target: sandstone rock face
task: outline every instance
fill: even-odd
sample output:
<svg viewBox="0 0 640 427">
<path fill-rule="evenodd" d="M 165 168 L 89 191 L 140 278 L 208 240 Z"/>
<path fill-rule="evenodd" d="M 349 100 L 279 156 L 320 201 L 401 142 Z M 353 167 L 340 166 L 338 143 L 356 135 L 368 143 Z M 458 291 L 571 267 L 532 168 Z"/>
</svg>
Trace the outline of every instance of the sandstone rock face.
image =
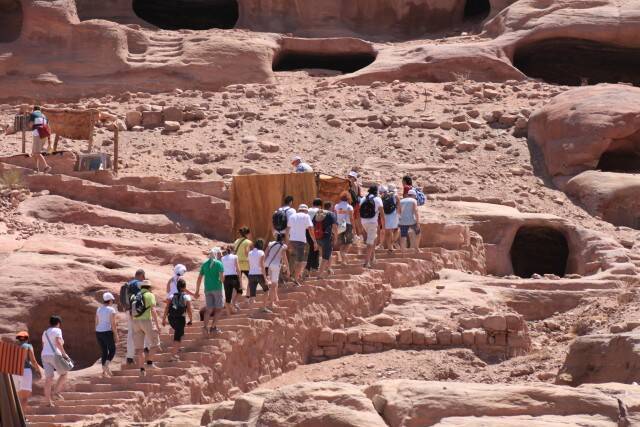
<svg viewBox="0 0 640 427">
<path fill-rule="evenodd" d="M 109 226 L 155 233 L 179 233 L 179 227 L 164 215 L 142 214 L 134 214 L 118 211 L 68 199 L 58 196 L 43 196 L 36 198 L 32 198 L 21 204 L 20 209 L 21 213 L 39 219 L 50 222 L 60 222 L 98 226 Z"/>
<path fill-rule="evenodd" d="M 397 427 L 411 425 L 435 425 L 448 417 L 519 416 L 544 416 L 553 415 L 558 416 L 588 414 L 599 414 L 609 422 L 617 421 L 619 416 L 617 400 L 596 391 L 561 388 L 547 385 L 533 386 L 502 386 L 498 388 L 491 385 L 478 384 L 423 382 L 406 380 L 382 381 L 367 388 L 365 392 L 390 426 Z"/>
<path fill-rule="evenodd" d="M 268 390 L 257 391 L 248 396 L 238 399 L 232 407 L 224 403 L 205 412 L 201 424 L 213 427 L 228 426 L 231 420 L 250 426 L 270 426 L 275 427 L 302 426 L 371 427 L 382 427 L 386 425 L 376 411 L 373 404 L 358 387 L 346 384 L 326 382 L 298 384 L 272 391 Z"/>
<path fill-rule="evenodd" d="M 594 335 L 578 337 L 572 344 L 564 364 L 559 373 L 557 381 L 561 383 L 566 383 L 574 386 L 587 383 L 602 383 L 615 382 L 628 383 L 640 381 L 639 369 L 640 365 L 640 334 L 631 332 L 629 333 L 617 334 Z"/>
<path fill-rule="evenodd" d="M 572 90 L 556 97 L 547 105 L 532 115 L 529 124 L 529 138 L 541 148 L 548 171 L 552 176 L 577 174 L 586 170 L 598 168 L 600 162 L 613 170 L 625 167 L 625 157 L 633 156 L 640 144 L 640 118 L 637 113 L 637 107 L 640 102 L 640 88 L 617 85 L 600 85 L 593 87 L 585 87 Z M 603 157 L 605 153 L 609 155 L 608 159 Z"/>
<path fill-rule="evenodd" d="M 620 415 L 618 395 L 623 406 L 632 407 L 639 393 L 631 389 L 607 384 L 600 387 L 589 386 L 577 388 L 540 384 L 528 386 L 500 386 L 450 382 L 446 383 L 404 380 L 385 380 L 363 389 L 342 383 L 323 382 L 294 384 L 276 390 L 260 389 L 236 399 L 209 406 L 202 417 L 201 424 L 209 427 L 242 425 L 247 426 L 384 426 L 513 426 L 526 424 L 541 427 L 580 425 L 594 427 L 615 427 L 621 424 L 630 425 L 638 420 L 634 414 Z M 196 408 L 192 408 L 189 414 L 196 414 Z"/>
</svg>

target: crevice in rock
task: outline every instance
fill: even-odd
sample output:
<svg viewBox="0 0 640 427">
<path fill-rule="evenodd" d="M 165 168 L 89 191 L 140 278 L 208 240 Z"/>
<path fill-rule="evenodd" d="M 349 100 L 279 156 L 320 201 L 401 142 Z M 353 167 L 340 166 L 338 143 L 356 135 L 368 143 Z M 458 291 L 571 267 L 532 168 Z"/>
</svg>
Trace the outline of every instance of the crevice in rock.
<svg viewBox="0 0 640 427">
<path fill-rule="evenodd" d="M 631 83 L 635 85 L 640 85 L 640 75 L 637 71 L 640 67 L 640 48 L 629 48 L 587 40 L 567 38 L 559 38 L 539 41 L 516 47 L 513 65 L 529 77 L 541 79 L 550 83 L 573 86 L 590 85 L 601 83 Z"/>
<path fill-rule="evenodd" d="M 530 278 L 535 274 L 553 274 L 562 278 L 566 273 L 568 259 L 569 257 L 569 248 L 567 240 L 563 233 L 555 229 L 549 227 L 533 226 L 526 226 L 520 228 L 516 234 L 511 249 L 511 258 L 514 274 L 520 277 L 526 278 Z"/>
<path fill-rule="evenodd" d="M 464 20 L 469 21 L 483 20 L 488 17 L 491 11 L 491 5 L 489 0 L 466 0 L 465 4 L 464 13 Z"/>
<path fill-rule="evenodd" d="M 8 43 L 16 41 L 20 37 L 23 24 L 23 13 L 21 4 L 19 0 L 0 0 L 0 43 Z"/>
<path fill-rule="evenodd" d="M 97 305 L 92 299 L 70 294 L 51 296 L 32 307 L 30 313 L 29 320 L 27 325 L 36 356 L 39 361 L 42 348 L 42 334 L 48 328 L 50 315 L 62 314 L 62 328 L 66 351 L 74 361 L 76 370 L 84 369 L 93 365 L 99 357 L 100 351 L 95 335 L 95 312 Z"/>
<path fill-rule="evenodd" d="M 354 72 L 366 67 L 374 62 L 376 58 L 373 54 L 360 53 L 352 54 L 316 54 L 288 51 L 283 51 L 273 63 L 273 71 L 291 71 L 309 69 L 321 69 L 338 71 L 345 74 Z"/>
<path fill-rule="evenodd" d="M 640 131 L 624 139 L 614 140 L 606 151 L 601 156 L 596 168 L 604 172 L 635 173 L 640 173 Z"/>
<path fill-rule="evenodd" d="M 206 30 L 214 28 L 223 29 L 229 29 L 234 28 L 239 18 L 239 6 L 237 0 L 133 0 L 133 10 L 138 17 L 162 29 L 171 30 L 189 29 L 194 30 Z"/>
</svg>

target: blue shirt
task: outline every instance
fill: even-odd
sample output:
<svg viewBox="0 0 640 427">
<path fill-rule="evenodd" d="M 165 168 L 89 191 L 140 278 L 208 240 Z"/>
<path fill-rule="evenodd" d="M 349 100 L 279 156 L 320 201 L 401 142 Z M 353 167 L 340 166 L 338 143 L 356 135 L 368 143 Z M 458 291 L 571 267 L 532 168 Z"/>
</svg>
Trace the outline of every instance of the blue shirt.
<svg viewBox="0 0 640 427">
<path fill-rule="evenodd" d="M 303 162 L 300 162 L 296 167 L 295 172 L 298 173 L 304 173 L 313 172 L 313 170 L 310 165 L 307 164 Z"/>
</svg>

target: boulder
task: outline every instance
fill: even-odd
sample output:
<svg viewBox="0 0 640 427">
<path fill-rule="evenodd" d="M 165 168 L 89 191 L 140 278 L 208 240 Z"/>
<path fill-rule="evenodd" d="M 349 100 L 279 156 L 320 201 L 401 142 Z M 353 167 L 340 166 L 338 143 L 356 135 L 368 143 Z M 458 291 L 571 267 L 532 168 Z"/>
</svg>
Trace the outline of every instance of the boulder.
<svg viewBox="0 0 640 427">
<path fill-rule="evenodd" d="M 180 123 L 177 121 L 165 121 L 164 124 L 164 131 L 169 132 L 175 132 L 179 130 L 180 130 Z"/>
<path fill-rule="evenodd" d="M 578 337 L 571 345 L 563 365 L 558 374 L 558 383 L 566 383 L 574 386 L 586 383 L 596 383 L 619 382 L 623 383 L 640 382 L 640 333 L 636 332 L 628 332 L 630 333 L 616 334 L 590 335 Z"/>
<path fill-rule="evenodd" d="M 125 119 L 125 123 L 127 128 L 130 129 L 137 126 L 141 126 L 142 122 L 142 113 L 138 111 L 131 111 L 126 113 Z"/>
</svg>

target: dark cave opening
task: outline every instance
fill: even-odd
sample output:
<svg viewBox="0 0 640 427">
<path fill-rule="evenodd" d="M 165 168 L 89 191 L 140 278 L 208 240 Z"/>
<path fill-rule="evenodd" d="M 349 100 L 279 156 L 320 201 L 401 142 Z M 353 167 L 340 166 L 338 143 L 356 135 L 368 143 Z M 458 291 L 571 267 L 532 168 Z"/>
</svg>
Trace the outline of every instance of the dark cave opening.
<svg viewBox="0 0 640 427">
<path fill-rule="evenodd" d="M 275 59 L 273 65 L 273 71 L 292 71 L 308 69 L 321 69 L 338 71 L 345 74 L 354 72 L 366 67 L 374 62 L 376 58 L 375 53 L 348 53 L 326 54 L 319 54 L 288 51 L 282 51 Z"/>
<path fill-rule="evenodd" d="M 205 30 L 214 28 L 223 29 L 229 29 L 234 28 L 239 18 L 239 6 L 237 0 L 133 0 L 133 9 L 138 17 L 162 29 L 171 30 L 189 29 L 194 30 Z"/>
<path fill-rule="evenodd" d="M 531 278 L 533 274 L 553 274 L 562 278 L 566 273 L 569 251 L 568 243 L 563 233 L 552 228 L 539 226 L 526 226 L 520 228 L 516 234 L 511 250 L 511 258 L 514 274 L 523 278 Z"/>
<path fill-rule="evenodd" d="M 596 169 L 606 172 L 633 173 L 640 173 L 640 153 L 635 151 L 618 150 L 606 151 L 601 156 Z"/>
<path fill-rule="evenodd" d="M 572 86 L 589 85 L 601 83 L 631 83 L 637 86 L 640 82 L 640 48 L 627 48 L 609 44 L 579 39 L 560 38 L 540 41 L 518 47 L 514 56 L 514 66 L 529 77 L 541 79 L 549 83 Z"/>
<path fill-rule="evenodd" d="M 483 20 L 488 17 L 491 11 L 491 5 L 489 0 L 467 0 L 465 4 L 464 13 L 464 20 Z"/>
<path fill-rule="evenodd" d="M 100 349 L 96 341 L 95 328 L 95 314 L 97 306 L 93 300 L 70 295 L 52 297 L 42 301 L 31 309 L 29 321 L 27 326 L 36 357 L 40 362 L 40 355 L 42 348 L 42 339 L 43 333 L 49 326 L 49 319 L 52 314 L 60 315 L 62 319 L 62 330 L 65 349 L 75 363 L 75 370 L 83 369 L 92 366 L 100 357 Z"/>
<path fill-rule="evenodd" d="M 16 41 L 20 37 L 23 24 L 23 13 L 22 6 L 19 0 L 0 0 L 0 43 L 8 43 Z"/>
</svg>

